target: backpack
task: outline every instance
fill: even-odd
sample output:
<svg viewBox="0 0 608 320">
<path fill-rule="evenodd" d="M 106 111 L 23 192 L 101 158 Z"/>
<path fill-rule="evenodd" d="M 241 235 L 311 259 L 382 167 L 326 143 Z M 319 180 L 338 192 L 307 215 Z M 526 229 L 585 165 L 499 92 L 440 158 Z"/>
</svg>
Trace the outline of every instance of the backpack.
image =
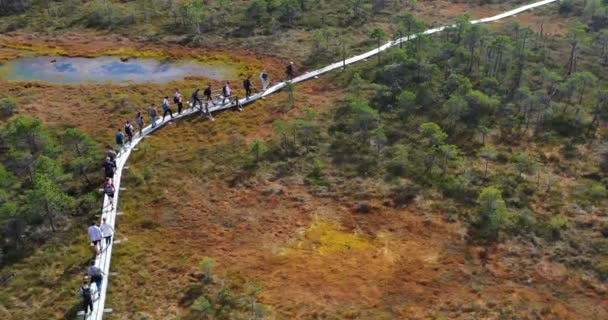
<svg viewBox="0 0 608 320">
<path fill-rule="evenodd" d="M 92 298 L 91 289 L 90 287 L 86 287 L 85 289 L 84 285 L 82 288 L 81 286 L 81 295 L 83 299 L 87 300 L 91 300 Z"/>
<path fill-rule="evenodd" d="M 112 197 L 113 197 L 115 191 L 114 187 L 110 184 L 106 184 L 104 187 L 104 193 L 109 196 Z"/>
<path fill-rule="evenodd" d="M 101 281 L 103 280 L 103 276 L 100 274 L 96 274 L 91 277 L 91 280 L 94 282 Z"/>
<path fill-rule="evenodd" d="M 178 95 L 174 95 L 173 100 L 174 103 L 179 103 L 179 99 Z"/>
<path fill-rule="evenodd" d="M 262 75 L 262 79 L 265 80 L 269 79 L 268 78 L 268 74 L 267 73 L 263 73 Z"/>
</svg>

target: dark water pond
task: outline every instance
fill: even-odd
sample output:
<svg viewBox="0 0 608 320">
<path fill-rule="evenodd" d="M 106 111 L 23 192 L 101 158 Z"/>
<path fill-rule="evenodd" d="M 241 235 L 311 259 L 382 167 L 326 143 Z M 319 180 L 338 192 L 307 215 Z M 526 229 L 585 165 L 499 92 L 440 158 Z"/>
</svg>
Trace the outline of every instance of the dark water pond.
<svg viewBox="0 0 608 320">
<path fill-rule="evenodd" d="M 163 61 L 152 59 L 133 59 L 126 61 L 122 61 L 117 57 L 79 58 L 55 57 L 34 57 L 32 58 L 22 58 L 10 61 L 0 66 L 0 78 L 8 80 L 35 80 L 47 82 L 69 84 L 90 82 L 95 83 L 113 82 L 142 83 L 148 82 L 157 83 L 164 83 L 194 76 L 218 80 L 222 80 L 228 78 L 235 73 L 234 69 L 226 66 L 208 65 L 189 60 Z"/>
</svg>

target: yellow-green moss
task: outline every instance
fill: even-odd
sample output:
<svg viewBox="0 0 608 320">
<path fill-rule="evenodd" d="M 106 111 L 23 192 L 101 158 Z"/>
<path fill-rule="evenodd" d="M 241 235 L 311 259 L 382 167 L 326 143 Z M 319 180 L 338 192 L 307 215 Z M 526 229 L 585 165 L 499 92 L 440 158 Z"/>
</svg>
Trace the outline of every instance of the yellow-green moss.
<svg viewBox="0 0 608 320">
<path fill-rule="evenodd" d="M 364 250 L 372 247 L 374 245 L 367 239 L 359 234 L 344 231 L 340 226 L 328 221 L 317 219 L 312 224 L 305 232 L 301 241 L 295 247 L 284 250 L 282 254 L 288 254 L 294 251 L 305 249 L 311 249 L 320 254 L 328 254 L 352 251 L 353 250 Z"/>
</svg>

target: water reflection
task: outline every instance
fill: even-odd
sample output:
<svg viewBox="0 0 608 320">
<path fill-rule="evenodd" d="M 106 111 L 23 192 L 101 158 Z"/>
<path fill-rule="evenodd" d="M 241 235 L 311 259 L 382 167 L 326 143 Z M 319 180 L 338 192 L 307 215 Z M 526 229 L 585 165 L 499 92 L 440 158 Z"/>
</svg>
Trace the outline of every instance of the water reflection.
<svg viewBox="0 0 608 320">
<path fill-rule="evenodd" d="M 48 57 L 34 57 L 17 59 L 0 66 L 0 77 L 7 80 L 35 80 L 56 83 L 73 83 L 92 82 L 96 83 L 107 82 L 130 82 L 141 83 L 145 82 L 164 83 L 171 81 L 184 79 L 189 76 L 195 76 L 218 80 L 229 78 L 235 72 L 231 68 L 224 66 L 206 65 L 192 61 L 183 60 L 177 61 L 161 61 L 153 59 L 135 59 L 123 61 L 116 57 L 80 58 Z"/>
</svg>

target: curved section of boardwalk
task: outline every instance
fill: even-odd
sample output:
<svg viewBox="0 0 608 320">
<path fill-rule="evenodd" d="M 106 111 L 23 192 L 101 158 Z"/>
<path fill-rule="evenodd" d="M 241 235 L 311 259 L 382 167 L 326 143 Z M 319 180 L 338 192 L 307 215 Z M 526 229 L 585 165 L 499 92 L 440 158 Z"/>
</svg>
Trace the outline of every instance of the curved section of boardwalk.
<svg viewBox="0 0 608 320">
<path fill-rule="evenodd" d="M 113 228 L 116 222 L 118 203 L 120 195 L 120 188 L 122 173 L 129 156 L 133 150 L 142 140 L 146 136 L 161 128 L 171 120 L 165 121 L 157 121 L 155 129 L 150 125 L 143 130 L 143 135 L 135 137 L 131 143 L 121 152 L 117 158 L 117 168 L 114 180 L 116 190 L 115 197 L 111 200 L 106 196 L 104 196 L 102 215 Z M 399 44 L 416 38 L 418 35 L 410 35 L 387 43 L 380 47 L 357 56 L 338 62 L 334 63 L 323 68 L 300 75 L 292 80 L 293 83 L 297 83 L 302 82 L 342 67 L 348 65 L 365 60 L 379 53 Z M 93 311 L 86 319 L 101 320 L 104 312 L 112 251 L 114 243 L 112 243 L 95 259 L 95 265 L 102 269 L 106 275 L 103 280 L 102 290 L 100 298 L 95 301 Z M 491 22 L 510 17 L 526 11 L 552 3 L 561 0 L 544 0 L 502 13 L 495 16 L 472 21 L 470 23 L 475 24 Z M 273 94 L 284 88 L 288 84 L 285 82 L 281 82 L 269 88 L 267 91 L 253 95 L 248 99 L 239 100 L 241 105 L 249 104 L 259 99 Z M 178 116 L 174 116 L 173 121 L 182 118 L 198 113 L 198 109 L 190 108 Z M 210 112 L 214 112 L 234 107 L 234 103 L 227 103 L 209 108 Z M 454 26 L 455 25 L 449 25 L 426 30 L 420 34 L 433 34 Z M 110 201 L 114 201 L 113 206 Z"/>
</svg>

